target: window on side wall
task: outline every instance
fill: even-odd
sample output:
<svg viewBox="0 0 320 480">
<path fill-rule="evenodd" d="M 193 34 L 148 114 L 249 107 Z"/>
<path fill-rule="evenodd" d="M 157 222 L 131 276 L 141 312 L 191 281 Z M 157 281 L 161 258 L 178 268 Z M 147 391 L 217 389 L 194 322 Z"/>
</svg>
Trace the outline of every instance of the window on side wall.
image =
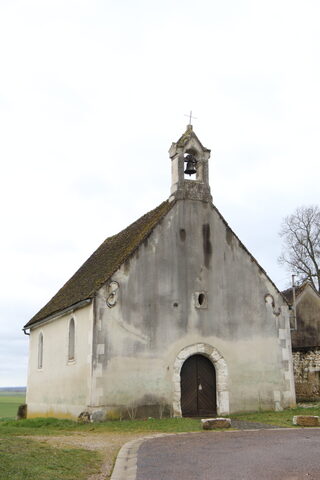
<svg viewBox="0 0 320 480">
<path fill-rule="evenodd" d="M 69 323 L 69 328 L 68 347 L 68 361 L 73 361 L 75 358 L 75 323 L 73 318 L 72 317 Z"/>
<path fill-rule="evenodd" d="M 38 338 L 38 369 L 42 369 L 43 367 L 43 334 L 41 331 Z"/>
</svg>

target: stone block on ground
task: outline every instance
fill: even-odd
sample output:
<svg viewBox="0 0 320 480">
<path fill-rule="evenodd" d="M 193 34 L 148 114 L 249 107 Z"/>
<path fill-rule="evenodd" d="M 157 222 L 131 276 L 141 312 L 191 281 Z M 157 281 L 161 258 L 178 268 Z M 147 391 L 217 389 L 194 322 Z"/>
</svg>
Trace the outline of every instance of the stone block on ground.
<svg viewBox="0 0 320 480">
<path fill-rule="evenodd" d="M 81 423 L 90 423 L 91 421 L 91 416 L 90 412 L 86 411 L 84 411 L 80 413 L 77 419 L 78 422 Z"/>
<path fill-rule="evenodd" d="M 209 418 L 207 419 L 203 419 L 201 420 L 202 426 L 204 430 L 209 430 L 223 428 L 230 428 L 231 424 L 231 419 L 229 418 Z"/>
<path fill-rule="evenodd" d="M 303 415 L 293 416 L 293 423 L 294 425 L 310 427 L 308 426 L 320 426 L 320 418 L 319 416 Z"/>
<path fill-rule="evenodd" d="M 26 419 L 27 417 L 27 404 L 21 404 L 23 405 L 19 405 L 17 413 L 17 420 Z"/>
</svg>

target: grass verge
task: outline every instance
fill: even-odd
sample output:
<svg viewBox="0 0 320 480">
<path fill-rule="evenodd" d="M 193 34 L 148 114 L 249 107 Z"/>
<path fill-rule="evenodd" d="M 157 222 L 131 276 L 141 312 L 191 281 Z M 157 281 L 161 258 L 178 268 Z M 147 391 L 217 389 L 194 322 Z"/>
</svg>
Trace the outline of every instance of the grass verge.
<svg viewBox="0 0 320 480">
<path fill-rule="evenodd" d="M 79 449 L 54 448 L 33 440 L 6 436 L 0 439 L 0 480 L 35 480 L 75 480 L 85 480 L 92 473 L 98 472 L 101 464 L 100 454 L 98 452 Z"/>
<path fill-rule="evenodd" d="M 201 431 L 200 419 L 180 418 L 113 421 L 94 424 L 82 424 L 69 420 L 63 420 L 52 418 L 36 418 L 17 421 L 10 419 L 0 419 L 0 480 L 27 480 L 31 479 L 44 480 L 82 480 L 87 479 L 90 474 L 99 472 L 102 464 L 101 452 L 86 450 L 82 448 L 71 448 L 51 446 L 37 438 L 33 439 L 21 437 L 25 435 L 42 437 L 51 435 L 60 436 L 66 436 L 79 433 L 83 435 L 101 434 L 105 433 L 104 438 L 112 438 L 112 432 L 117 434 L 125 441 L 126 434 L 139 434 L 157 432 L 165 432 L 169 433 Z M 320 415 L 320 403 L 306 408 L 299 407 L 278 412 L 271 411 L 265 412 L 241 413 L 230 416 L 235 419 L 275 425 L 283 427 L 293 427 L 291 418 L 295 415 Z M 114 461 L 115 452 L 111 452 L 109 456 Z"/>
<path fill-rule="evenodd" d="M 156 419 L 125 421 L 112 421 L 96 424 L 80 424 L 76 422 L 51 418 L 36 418 L 17 421 L 13 420 L 0 420 L 0 480 L 27 480 L 31 479 L 44 480 L 67 480 L 75 479 L 80 480 L 85 479 L 92 473 L 99 473 L 102 466 L 101 453 L 81 449 L 52 447 L 40 440 L 39 437 L 58 436 L 64 437 L 74 434 L 80 433 L 81 437 L 87 433 L 89 437 L 93 439 L 92 434 L 104 434 L 105 442 L 110 437 L 112 445 L 115 436 L 124 438 L 120 445 L 125 442 L 129 434 L 133 435 L 154 432 L 180 432 L 201 431 L 199 419 L 176 418 L 170 419 Z M 111 467 L 114 461 L 116 452 L 110 452 Z M 21 437 L 25 435 L 29 436 L 36 436 L 35 440 Z"/>
<path fill-rule="evenodd" d="M 138 420 L 109 421 L 105 422 L 84 424 L 73 421 L 53 418 L 35 418 L 23 420 L 0 419 L 0 434 L 20 435 L 38 435 L 43 434 L 48 435 L 61 433 L 63 435 L 74 432 L 88 432 L 92 433 L 115 432 L 119 433 L 123 432 L 130 433 L 166 432 L 168 433 L 201 431 L 201 426 L 200 419 L 194 418 L 171 418 L 157 419 L 153 418 Z M 292 427 L 292 417 L 295 415 L 315 415 L 320 416 L 320 403 L 316 404 L 284 410 L 279 412 L 269 411 L 233 414 L 229 417 L 234 419 L 276 425 L 284 427 Z"/>
<path fill-rule="evenodd" d="M 102 433 L 105 432 L 147 433 L 152 432 L 169 432 L 167 433 L 201 431 L 200 419 L 182 418 L 155 419 L 112 421 L 97 423 L 82 424 L 71 420 L 64 420 L 52 418 L 36 418 L 23 420 L 0 419 L 0 434 L 21 435 L 56 435 L 60 433 L 64 435 L 69 433 L 78 432 Z"/>
<path fill-rule="evenodd" d="M 262 423 L 267 424 L 276 425 L 280 427 L 289 427 L 296 428 L 292 423 L 293 416 L 298 415 L 311 415 L 320 416 L 320 404 L 313 405 L 311 404 L 307 406 L 283 410 L 278 412 L 272 411 L 261 412 L 243 413 L 230 415 L 230 418 L 240 420 Z"/>
</svg>

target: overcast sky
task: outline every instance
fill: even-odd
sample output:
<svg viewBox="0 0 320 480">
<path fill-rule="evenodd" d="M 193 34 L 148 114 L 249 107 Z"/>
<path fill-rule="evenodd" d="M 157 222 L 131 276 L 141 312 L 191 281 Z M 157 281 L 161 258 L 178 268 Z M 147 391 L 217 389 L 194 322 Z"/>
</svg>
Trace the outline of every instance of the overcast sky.
<svg viewBox="0 0 320 480">
<path fill-rule="evenodd" d="M 213 201 L 233 229 L 281 290 L 289 285 L 290 274 L 276 264 L 282 246 L 278 234 L 282 218 L 300 205 L 319 204 L 320 161 L 319 130 L 320 93 L 320 4 L 319 0 L 43 0 L 0 0 L 0 123 L 1 195 L 0 386 L 26 385 L 28 338 L 22 334 L 22 327 L 55 293 L 106 237 L 116 233 L 169 196 L 171 171 L 168 148 L 184 132 L 188 119 L 184 115 L 192 110 L 197 119 L 193 121 L 194 129 L 203 145 L 211 149 L 210 178 Z"/>
</svg>

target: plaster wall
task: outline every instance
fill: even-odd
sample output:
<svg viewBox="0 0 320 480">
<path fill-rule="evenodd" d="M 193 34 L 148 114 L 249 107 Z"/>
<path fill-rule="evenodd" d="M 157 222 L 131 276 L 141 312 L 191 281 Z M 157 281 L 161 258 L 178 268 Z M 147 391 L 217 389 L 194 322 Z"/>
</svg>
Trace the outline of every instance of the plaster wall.
<svg viewBox="0 0 320 480">
<path fill-rule="evenodd" d="M 112 416 L 115 411 L 127 412 L 134 407 L 143 414 L 160 415 L 164 407 L 179 415 L 179 405 L 175 401 L 179 373 L 175 368 L 180 352 L 196 345 L 207 345 L 201 353 L 211 358 L 209 352 L 212 347 L 225 362 L 227 374 L 218 389 L 223 390 L 225 399 L 218 409 L 218 414 L 245 410 L 279 408 L 295 404 L 288 308 L 277 290 L 210 203 L 180 199 L 133 256 L 112 277 L 113 285 L 117 285 L 113 306 L 108 306 L 109 285 L 102 287 L 95 300 L 93 351 L 93 391 L 92 404 L 103 407 Z M 201 292 L 204 302 L 198 304 Z"/>
<path fill-rule="evenodd" d="M 297 322 L 297 330 L 292 331 L 292 344 L 293 348 L 310 347 L 320 347 L 320 297 L 315 293 L 311 287 L 307 287 L 298 299 L 296 308 Z"/>
<path fill-rule="evenodd" d="M 66 314 L 31 329 L 30 333 L 28 379 L 27 397 L 26 402 L 28 406 L 28 417 L 41 416 L 47 416 L 76 418 L 91 402 L 91 375 L 93 308 L 91 304 L 72 313 Z M 69 324 L 71 317 L 75 323 L 75 353 L 74 360 L 68 360 Z M 38 348 L 40 332 L 43 336 L 43 367 L 38 369 Z"/>
</svg>

